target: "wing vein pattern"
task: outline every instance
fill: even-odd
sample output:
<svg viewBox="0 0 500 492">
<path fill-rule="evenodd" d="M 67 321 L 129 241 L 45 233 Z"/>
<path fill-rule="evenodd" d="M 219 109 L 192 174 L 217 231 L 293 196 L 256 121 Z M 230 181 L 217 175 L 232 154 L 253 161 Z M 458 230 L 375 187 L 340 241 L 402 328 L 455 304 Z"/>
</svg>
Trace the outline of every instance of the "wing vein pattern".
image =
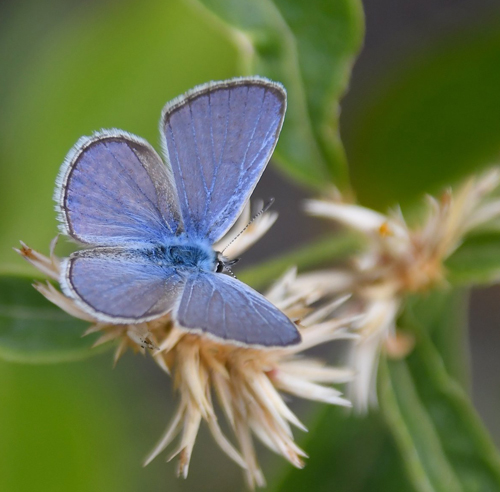
<svg viewBox="0 0 500 492">
<path fill-rule="evenodd" d="M 180 298 L 185 284 L 185 276 L 178 269 L 153 263 L 144 251 L 125 248 L 110 248 L 104 247 L 84 250 L 72 254 L 63 267 L 62 288 L 66 294 L 81 300 L 102 318 L 115 322 L 131 323 L 155 318 L 172 310 Z"/>
<path fill-rule="evenodd" d="M 108 151 L 115 161 L 117 166 L 121 168 L 128 184 L 129 188 L 132 193 L 136 192 L 143 196 L 147 203 L 149 203 L 153 210 L 157 212 L 157 215 L 152 216 L 151 219 L 155 221 L 159 228 L 163 227 L 165 224 L 171 233 L 173 231 L 167 221 L 161 221 L 162 215 L 157 203 L 154 202 L 151 198 L 147 196 L 145 192 L 141 189 L 120 160 L 116 156 L 112 149 L 110 149 L 108 144 L 105 145 Z M 137 156 L 137 155 L 132 148 L 132 152 Z"/>
<path fill-rule="evenodd" d="M 229 229 L 241 212 L 269 160 L 281 129 L 286 105 L 286 95 L 281 86 L 262 81 L 247 79 L 229 86 L 225 83 L 205 86 L 166 106 L 163 113 L 162 122 L 166 159 L 170 164 L 179 192 L 179 205 L 186 234 L 192 238 L 205 238 L 213 244 Z"/>
<path fill-rule="evenodd" d="M 60 214 L 61 230 L 82 243 L 97 246 L 123 246 L 129 244 L 161 242 L 183 230 L 177 194 L 172 175 L 153 148 L 145 141 L 128 133 L 117 130 L 106 130 L 89 137 L 82 138 L 68 155 L 59 175 L 55 196 Z"/>
<path fill-rule="evenodd" d="M 236 341 L 246 345 L 285 346 L 300 342 L 300 335 L 294 323 L 289 320 L 281 311 L 270 303 L 266 298 L 238 280 L 226 275 L 200 271 L 189 275 L 186 280 L 186 285 L 178 305 L 174 308 L 173 315 L 177 322 L 186 329 L 204 332 L 224 340 Z"/>
</svg>

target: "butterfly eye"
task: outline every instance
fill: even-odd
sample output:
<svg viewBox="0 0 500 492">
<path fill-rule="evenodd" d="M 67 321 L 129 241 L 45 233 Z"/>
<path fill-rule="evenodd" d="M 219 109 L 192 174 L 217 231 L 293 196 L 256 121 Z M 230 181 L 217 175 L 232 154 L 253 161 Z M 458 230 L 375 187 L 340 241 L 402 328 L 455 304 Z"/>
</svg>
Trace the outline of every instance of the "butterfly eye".
<svg viewBox="0 0 500 492">
<path fill-rule="evenodd" d="M 217 260 L 215 272 L 218 273 L 222 273 L 224 270 L 224 262 L 220 260 Z"/>
</svg>

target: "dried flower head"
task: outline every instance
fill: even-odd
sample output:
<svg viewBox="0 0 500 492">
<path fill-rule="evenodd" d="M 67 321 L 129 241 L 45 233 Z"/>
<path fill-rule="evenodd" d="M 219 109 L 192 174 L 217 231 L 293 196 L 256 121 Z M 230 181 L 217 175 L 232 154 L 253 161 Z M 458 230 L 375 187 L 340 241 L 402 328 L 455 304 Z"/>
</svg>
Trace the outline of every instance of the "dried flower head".
<svg viewBox="0 0 500 492">
<path fill-rule="evenodd" d="M 298 322 L 302 337 L 300 344 L 284 348 L 243 347 L 215 340 L 204 335 L 191 333 L 174 324 L 169 315 L 144 323 L 132 325 L 118 325 L 99 322 L 83 311 L 69 298 L 50 283 L 38 283 L 34 286 L 48 299 L 70 314 L 93 323 L 86 333 L 102 332 L 97 344 L 118 339 L 115 361 L 130 347 L 135 351 L 150 350 L 156 363 L 172 377 L 175 390 L 179 397 L 179 406 L 162 438 L 146 460 L 146 465 L 173 442 L 180 433 L 180 439 L 169 457 L 179 456 L 178 474 L 186 478 L 191 456 L 200 424 L 205 421 L 217 443 L 227 455 L 243 468 L 249 486 L 264 486 L 265 482 L 257 461 L 252 436 L 255 436 L 273 451 L 283 456 L 295 466 L 302 467 L 305 454 L 294 442 L 291 425 L 305 430 L 304 426 L 285 403 L 280 392 L 307 399 L 345 406 L 351 405 L 331 384 L 347 382 L 351 376 L 351 370 L 327 366 L 302 354 L 311 347 L 342 338 L 353 338 L 348 329 L 350 319 L 334 317 L 334 312 L 343 299 L 332 301 L 318 309 L 310 307 L 322 296 L 318 289 L 296 291 L 296 272 L 291 270 L 267 292 L 266 297 L 286 314 L 289 318 Z M 274 212 L 266 212 L 251 224 L 226 251 L 231 258 L 238 255 L 267 231 L 277 217 Z M 60 260 L 53 254 L 54 241 L 49 258 L 23 245 L 19 253 L 52 280 L 58 281 Z M 224 435 L 216 417 L 216 401 L 219 405 L 235 437 L 236 446 Z M 233 230 L 248 222 L 249 212 L 248 207 Z M 223 248 L 233 234 L 231 230 L 218 247 Z"/>
<path fill-rule="evenodd" d="M 324 291 L 339 294 L 346 291 L 354 293 L 353 301 L 358 303 L 364 315 L 358 326 L 360 336 L 351 353 L 352 365 L 357 375 L 350 387 L 352 401 L 358 410 L 366 410 L 370 402 L 376 404 L 375 379 L 380 350 L 384 347 L 392 357 L 405 356 L 412 349 L 412 340 L 401 333 L 396 334 L 396 319 L 406 294 L 425 291 L 446 282 L 445 260 L 459 247 L 464 237 L 472 231 L 489 224 L 500 217 L 500 199 L 492 194 L 500 185 L 500 174 L 496 169 L 478 178 L 470 178 L 454 192 L 446 190 L 439 199 L 427 196 L 427 213 L 418 226 L 409 226 L 400 210 L 385 215 L 361 206 L 341 202 L 337 193 L 337 199 L 330 201 L 314 200 L 307 202 L 306 209 L 311 214 L 329 218 L 362 233 L 366 240 L 366 249 L 354 259 L 351 267 L 341 271 L 320 272 L 303 276 L 297 284 L 298 288 L 320 288 Z"/>
</svg>

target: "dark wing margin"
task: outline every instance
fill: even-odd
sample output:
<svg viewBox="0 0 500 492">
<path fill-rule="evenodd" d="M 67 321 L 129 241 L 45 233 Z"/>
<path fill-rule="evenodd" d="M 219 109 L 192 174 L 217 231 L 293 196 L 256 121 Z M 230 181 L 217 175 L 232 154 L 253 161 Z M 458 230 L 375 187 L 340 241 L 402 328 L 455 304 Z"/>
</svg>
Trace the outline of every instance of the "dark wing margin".
<svg viewBox="0 0 500 492">
<path fill-rule="evenodd" d="M 115 246 L 156 241 L 173 235 L 182 230 L 177 194 L 171 171 L 162 161 L 156 152 L 145 140 L 123 131 L 112 129 L 99 132 L 90 137 L 82 137 L 68 154 L 59 174 L 54 197 L 59 215 L 61 232 L 84 244 L 106 246 Z"/>
<path fill-rule="evenodd" d="M 100 321 L 115 323 L 138 323 L 156 318 L 171 311 L 178 302 L 185 283 L 184 278 L 175 269 L 158 266 L 141 251 L 118 248 L 95 248 L 75 252 L 62 263 L 60 282 L 63 292 L 74 300 L 79 307 Z"/>
<path fill-rule="evenodd" d="M 301 339 L 300 333 L 293 322 L 263 296 L 238 280 L 223 274 L 204 272 L 192 273 L 187 279 L 180 302 L 172 312 L 175 321 L 183 328 L 215 337 L 217 339 L 246 346 L 273 347 L 284 347 L 299 343 Z"/>
<path fill-rule="evenodd" d="M 180 208 L 186 233 L 191 237 L 206 238 L 212 243 L 220 239 L 238 217 L 260 178 L 275 148 L 283 122 L 286 109 L 286 92 L 281 84 L 259 77 L 246 77 L 201 85 L 168 103 L 164 108 L 160 124 L 166 161 L 170 163 L 178 192 Z"/>
</svg>

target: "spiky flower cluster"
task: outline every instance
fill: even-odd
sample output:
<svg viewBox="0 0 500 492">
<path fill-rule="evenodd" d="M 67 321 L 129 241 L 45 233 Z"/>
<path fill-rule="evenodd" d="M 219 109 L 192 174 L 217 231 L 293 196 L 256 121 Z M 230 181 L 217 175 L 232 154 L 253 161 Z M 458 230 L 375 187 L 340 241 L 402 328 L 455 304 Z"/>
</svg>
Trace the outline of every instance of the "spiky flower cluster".
<svg viewBox="0 0 500 492">
<path fill-rule="evenodd" d="M 412 348 L 412 340 L 396 332 L 396 319 L 406 295 L 427 290 L 446 281 L 445 261 L 460 245 L 465 237 L 471 232 L 492 223 L 500 217 L 500 198 L 493 196 L 500 183 L 500 173 L 495 169 L 478 178 L 471 178 L 454 192 L 446 190 L 439 199 L 427 196 L 427 212 L 417 226 L 409 225 L 399 209 L 387 215 L 353 204 L 343 203 L 339 194 L 333 201 L 310 200 L 305 207 L 310 214 L 328 218 L 360 232 L 364 236 L 366 248 L 353 261 L 348 269 L 325 271 L 303 275 L 295 285 L 298 290 L 314 287 L 334 294 L 353 293 L 353 300 L 364 314 L 358 325 L 359 340 L 353 346 L 351 354 L 351 365 L 357 375 L 350 386 L 350 395 L 356 408 L 363 411 L 376 402 L 375 379 L 380 350 L 384 348 L 396 357 L 405 355 Z"/>
<path fill-rule="evenodd" d="M 156 363 L 172 378 L 175 390 L 179 398 L 179 405 L 164 435 L 146 460 L 146 465 L 180 436 L 170 458 L 179 455 L 178 475 L 186 477 L 191 456 L 200 424 L 203 420 L 208 426 L 214 439 L 224 452 L 244 469 L 249 486 L 263 486 L 265 482 L 257 461 L 253 443 L 254 436 L 273 451 L 283 456 L 296 467 L 302 467 L 305 454 L 294 442 L 291 426 L 304 430 L 304 426 L 290 409 L 283 399 L 282 392 L 298 397 L 338 405 L 351 406 L 331 384 L 347 382 L 351 377 L 351 371 L 344 368 L 334 368 L 302 354 L 310 348 L 337 339 L 354 337 L 347 328 L 352 319 L 335 317 L 336 308 L 346 299 L 337 299 L 322 305 L 318 310 L 311 306 L 323 296 L 318 288 L 299 289 L 294 285 L 298 282 L 295 270 L 291 270 L 266 293 L 267 298 L 298 324 L 302 337 L 302 343 L 287 348 L 271 349 L 238 346 L 216 341 L 203 335 L 190 333 L 175 325 L 168 315 L 150 322 L 132 325 L 113 325 L 99 322 L 80 308 L 51 283 L 38 283 L 34 286 L 48 299 L 73 316 L 92 323 L 86 333 L 102 332 L 97 344 L 116 339 L 115 363 L 128 347 L 136 351 L 150 351 Z M 276 213 L 268 212 L 259 217 L 226 251 L 227 256 L 236 257 L 266 232 L 276 218 Z M 52 253 L 56 242 L 52 242 L 50 258 L 23 245 L 18 252 L 33 265 L 51 279 L 57 282 L 60 274 L 60 260 Z M 221 408 L 234 435 L 236 447 L 223 433 L 216 417 L 216 401 Z M 248 207 L 234 227 L 235 231 L 248 221 L 250 211 Z M 222 249 L 229 241 L 224 238 L 215 248 Z M 235 236 L 230 230 L 226 238 Z"/>
</svg>

